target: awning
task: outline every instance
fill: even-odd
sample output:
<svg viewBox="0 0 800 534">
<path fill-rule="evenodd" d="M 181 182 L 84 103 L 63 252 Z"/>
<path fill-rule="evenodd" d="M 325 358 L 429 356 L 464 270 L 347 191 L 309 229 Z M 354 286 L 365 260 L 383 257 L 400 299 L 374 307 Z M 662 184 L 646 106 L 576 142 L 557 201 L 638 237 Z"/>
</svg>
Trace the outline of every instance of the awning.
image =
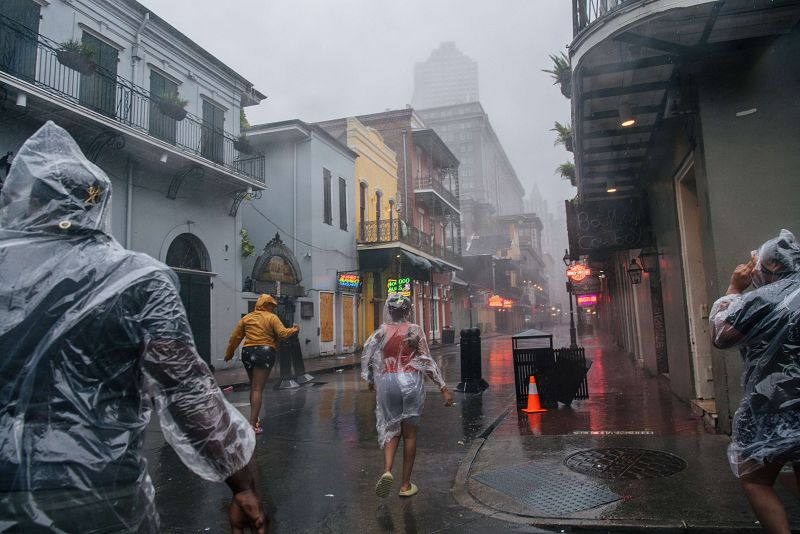
<svg viewBox="0 0 800 534">
<path fill-rule="evenodd" d="M 430 261 L 422 257 L 407 251 L 401 249 L 401 253 L 411 264 L 413 266 L 418 269 L 430 271 L 433 267 Z"/>
</svg>

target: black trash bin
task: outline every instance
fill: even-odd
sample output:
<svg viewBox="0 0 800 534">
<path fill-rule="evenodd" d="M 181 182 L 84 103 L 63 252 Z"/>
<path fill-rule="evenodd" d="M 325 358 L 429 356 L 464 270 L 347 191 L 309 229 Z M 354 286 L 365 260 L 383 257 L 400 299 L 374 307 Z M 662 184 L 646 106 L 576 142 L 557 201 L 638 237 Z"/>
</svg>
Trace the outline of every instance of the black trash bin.
<svg viewBox="0 0 800 534">
<path fill-rule="evenodd" d="M 468 328 L 461 331 L 460 345 L 461 365 L 461 381 L 456 387 L 456 391 L 468 393 L 480 393 L 488 387 L 488 383 L 482 378 L 481 345 L 480 328 Z"/>
<path fill-rule="evenodd" d="M 454 344 L 455 340 L 455 329 L 451 327 L 444 327 L 442 330 L 442 344 Z"/>
</svg>

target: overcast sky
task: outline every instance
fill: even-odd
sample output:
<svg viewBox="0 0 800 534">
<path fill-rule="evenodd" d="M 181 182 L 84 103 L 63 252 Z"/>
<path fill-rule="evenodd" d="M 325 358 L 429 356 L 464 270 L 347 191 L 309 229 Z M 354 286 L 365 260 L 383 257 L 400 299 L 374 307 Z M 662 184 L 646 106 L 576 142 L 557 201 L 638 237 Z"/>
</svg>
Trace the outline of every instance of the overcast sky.
<svg viewBox="0 0 800 534">
<path fill-rule="evenodd" d="M 550 204 L 549 211 L 563 213 L 563 199 L 574 194 L 573 188 L 554 174 L 555 167 L 572 156 L 561 147 L 553 147 L 554 133 L 549 131 L 555 120 L 570 121 L 570 105 L 542 69 L 549 68 L 548 54 L 566 50 L 572 30 L 570 1 L 551 0 L 139 0 L 150 9 L 249 80 L 269 98 L 259 106 L 246 109 L 251 124 L 297 118 L 309 122 L 401 108 L 410 102 L 413 91 L 414 63 L 425 60 L 442 41 L 453 41 L 462 52 L 479 63 L 480 99 L 527 193 L 535 181 Z"/>
</svg>

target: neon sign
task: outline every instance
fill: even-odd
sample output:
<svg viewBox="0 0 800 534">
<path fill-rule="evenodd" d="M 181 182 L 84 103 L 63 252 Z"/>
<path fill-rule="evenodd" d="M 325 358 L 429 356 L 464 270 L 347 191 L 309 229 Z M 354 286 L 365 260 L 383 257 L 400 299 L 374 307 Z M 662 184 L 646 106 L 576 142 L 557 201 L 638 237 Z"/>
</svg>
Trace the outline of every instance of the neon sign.
<svg viewBox="0 0 800 534">
<path fill-rule="evenodd" d="M 577 302 L 578 306 L 587 307 L 596 305 L 598 302 L 598 294 L 588 294 L 586 295 L 581 295 L 577 296 Z"/>
<path fill-rule="evenodd" d="M 493 295 L 488 298 L 488 299 L 487 303 L 489 307 L 496 308 L 502 308 L 504 303 L 504 299 L 501 296 L 497 295 Z"/>
<path fill-rule="evenodd" d="M 361 286 L 361 279 L 359 274 L 355 273 L 339 273 L 337 280 L 337 286 L 340 291 L 359 291 Z"/>
<path fill-rule="evenodd" d="M 502 307 L 507 309 L 513 307 L 513 300 L 509 299 L 503 299 Z"/>
<path fill-rule="evenodd" d="M 407 297 L 411 297 L 412 293 L 412 282 L 411 278 L 405 277 L 406 278 L 392 279 L 387 279 L 387 291 L 388 295 L 399 294 Z"/>
<path fill-rule="evenodd" d="M 567 269 L 566 274 L 569 279 L 574 282 L 579 282 L 591 275 L 591 269 L 587 266 L 580 263 L 575 263 Z"/>
</svg>

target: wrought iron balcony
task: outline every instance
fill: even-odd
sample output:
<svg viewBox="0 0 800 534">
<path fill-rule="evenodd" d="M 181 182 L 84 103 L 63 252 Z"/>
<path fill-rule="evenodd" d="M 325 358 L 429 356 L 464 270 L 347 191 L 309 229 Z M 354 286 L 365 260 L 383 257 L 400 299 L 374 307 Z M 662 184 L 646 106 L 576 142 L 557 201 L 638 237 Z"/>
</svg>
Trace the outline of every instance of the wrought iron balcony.
<svg viewBox="0 0 800 534">
<path fill-rule="evenodd" d="M 232 172 L 265 183 L 265 159 L 263 155 L 247 156 L 235 149 L 236 136 L 210 125 L 201 118 L 189 113 L 180 121 L 161 111 L 165 104 L 159 97 L 106 69 L 95 65 L 92 73 L 83 74 L 61 63 L 58 56 L 60 45 L 44 36 L 33 32 L 10 18 L 0 16 L 0 70 L 30 84 L 71 105 L 76 105 L 103 115 L 142 134 L 170 144 L 181 150 L 203 158 Z"/>
<path fill-rule="evenodd" d="M 452 180 L 448 179 L 448 175 L 444 174 L 441 178 L 436 176 L 417 176 L 415 180 L 415 190 L 418 194 L 427 190 L 431 190 L 448 204 L 457 210 L 460 210 L 460 206 L 458 192 L 458 179 Z M 440 210 L 443 211 L 452 211 L 450 210 Z"/>
<path fill-rule="evenodd" d="M 573 0 L 573 17 L 574 35 L 578 34 L 590 25 L 599 20 L 607 16 L 623 6 L 637 2 L 642 3 L 641 0 Z"/>
<path fill-rule="evenodd" d="M 392 219 L 377 221 L 368 221 L 359 223 L 357 244 L 377 244 L 395 242 L 400 242 L 456 265 L 461 265 L 461 254 L 456 251 L 435 243 L 433 236 L 407 224 L 402 219 Z"/>
</svg>

